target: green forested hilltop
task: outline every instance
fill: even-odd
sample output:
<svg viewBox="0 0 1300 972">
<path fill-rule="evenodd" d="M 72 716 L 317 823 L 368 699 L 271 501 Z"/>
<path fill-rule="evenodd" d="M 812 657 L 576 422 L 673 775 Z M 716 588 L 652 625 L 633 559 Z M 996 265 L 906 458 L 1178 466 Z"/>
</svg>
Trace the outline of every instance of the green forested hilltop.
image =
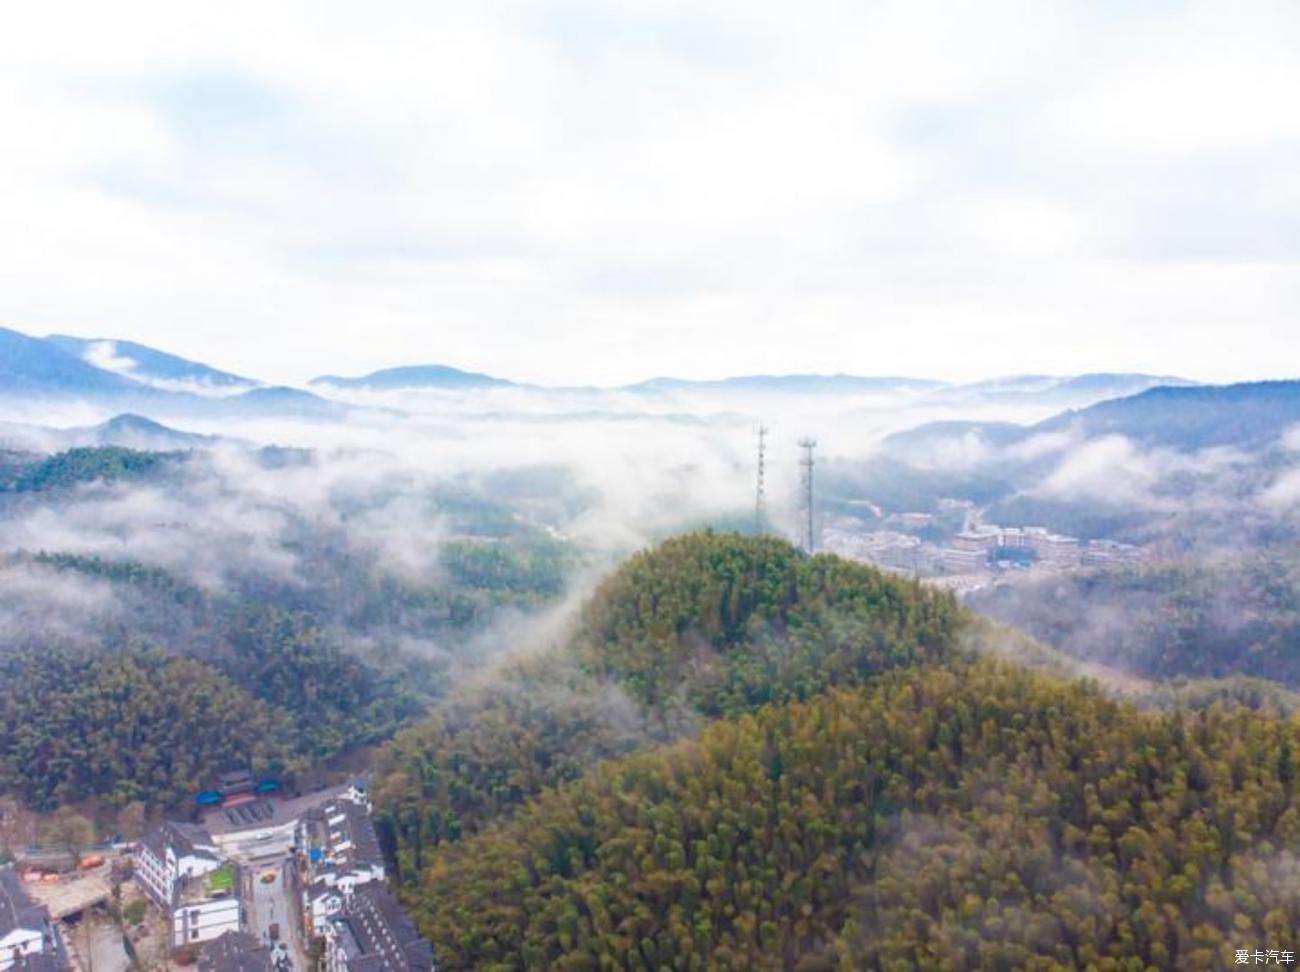
<svg viewBox="0 0 1300 972">
<path fill-rule="evenodd" d="M 161 473 L 187 459 L 185 452 L 149 452 L 114 446 L 73 448 L 36 461 L 19 470 L 7 481 L 0 481 L 0 492 L 39 492 L 64 488 L 97 481 L 110 483 L 122 480 L 146 479 Z"/>
<path fill-rule="evenodd" d="M 964 616 L 952 598 L 869 567 L 825 556 L 809 558 L 779 539 L 704 532 L 674 538 L 629 559 L 600 586 L 582 610 L 572 645 L 502 672 L 493 683 L 434 710 L 429 719 L 399 734 L 380 756 L 376 787 L 379 828 L 404 880 L 416 876 L 430 848 L 465 835 L 550 787 L 576 779 L 592 764 L 696 729 L 704 720 L 812 695 L 830 686 L 859 683 L 893 666 L 951 657 Z"/>
<path fill-rule="evenodd" d="M 804 696 L 830 685 L 866 677 L 893 664 L 940 656 L 950 650 L 963 616 L 951 597 L 862 564 L 826 555 L 808 557 L 782 539 L 731 534 L 698 533 L 674 538 L 629 559 L 598 588 L 582 614 L 573 648 L 583 664 L 598 675 L 615 679 L 648 708 L 661 708 L 683 698 L 707 716 L 740 712 L 759 704 Z"/>
<path fill-rule="evenodd" d="M 962 664 L 895 672 L 866 688 L 838 691 L 708 726 L 696 740 L 600 765 L 576 783 L 542 797 L 513 819 L 434 853 L 422 883 L 408 898 L 443 967 L 488 969 L 835 968 L 1218 968 L 1231 963 L 1233 947 L 1297 948 L 1300 902 L 1293 874 L 1300 836 L 1293 757 L 1300 742 L 1295 723 L 1247 712 L 1145 714 L 1082 683 L 1068 684 L 998 664 Z"/>
<path fill-rule="evenodd" d="M 218 773 L 232 766 L 249 765 L 259 772 L 282 772 L 294 763 L 293 731 L 282 713 L 246 693 L 221 674 L 195 660 L 173 657 L 152 649 L 129 647 L 112 654 L 49 647 L 0 656 L 0 792 L 15 794 L 31 807 L 43 810 L 100 796 L 119 806 L 139 799 L 154 807 L 186 803 Z"/>
<path fill-rule="evenodd" d="M 0 794 L 15 796 L 35 809 L 47 810 L 64 803 L 93 800 L 106 809 L 140 799 L 152 813 L 175 812 L 224 769 L 265 764 L 272 754 L 285 769 L 310 769 L 345 752 L 383 741 L 421 715 L 443 691 L 447 658 L 439 645 L 486 625 L 500 607 L 537 605 L 558 593 L 555 579 L 567 554 L 559 544 L 518 540 L 458 542 L 447 556 L 462 565 L 451 573 L 397 577 L 353 554 L 323 529 L 298 535 L 301 575 L 287 582 L 250 573 L 221 586 L 204 586 L 176 570 L 134 561 L 62 552 L 0 554 L 0 586 L 16 591 L 7 616 L 24 619 L 0 630 L 0 728 L 15 727 L 0 734 Z M 46 587 L 77 592 L 80 602 L 106 609 L 92 619 L 57 617 L 33 592 Z M 120 736 L 97 720 L 106 703 L 105 685 L 113 688 L 141 759 L 119 751 Z M 210 711 L 191 704 L 198 696 L 173 684 L 183 674 L 222 705 Z M 219 730 L 228 716 L 243 713 L 231 730 Z M 74 724 L 80 707 L 87 707 L 85 726 Z"/>
</svg>

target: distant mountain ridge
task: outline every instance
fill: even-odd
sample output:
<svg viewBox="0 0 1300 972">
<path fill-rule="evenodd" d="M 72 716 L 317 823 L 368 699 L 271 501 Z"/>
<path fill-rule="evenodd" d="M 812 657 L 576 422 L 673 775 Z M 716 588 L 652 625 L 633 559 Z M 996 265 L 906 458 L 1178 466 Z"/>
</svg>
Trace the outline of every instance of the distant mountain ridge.
<svg viewBox="0 0 1300 972">
<path fill-rule="evenodd" d="M 515 382 L 481 373 L 463 370 L 444 365 L 430 364 L 388 368 L 353 378 L 332 375 L 317 377 L 308 382 L 311 386 L 324 385 L 344 389 L 385 390 L 402 390 L 424 388 L 432 388 L 458 390 L 474 388 L 491 388 L 518 387 Z"/>
<path fill-rule="evenodd" d="M 1029 426 L 1005 422 L 951 421 L 927 423 L 888 437 L 884 443 L 887 451 L 898 452 L 941 448 L 944 444 L 974 437 L 989 446 L 1006 446 L 1046 433 L 1073 432 L 1086 437 L 1121 435 L 1142 446 L 1191 450 L 1219 446 L 1260 447 L 1275 441 L 1288 429 L 1300 422 L 1300 379 L 1220 385 L 1157 386 L 1130 396 L 1106 399 L 1084 408 L 1067 410 Z"/>
<path fill-rule="evenodd" d="M 944 387 L 944 382 L 896 376 L 862 376 L 838 373 L 823 374 L 746 375 L 702 380 L 661 377 L 622 387 L 617 390 L 654 393 L 681 391 L 742 392 L 788 394 L 853 394 L 891 392 L 924 392 Z"/>
<path fill-rule="evenodd" d="M 359 409 L 300 389 L 265 385 L 261 382 L 132 342 L 83 338 L 63 335 L 39 338 L 0 327 L 0 397 L 45 397 L 53 399 L 90 401 L 126 412 L 149 413 L 151 422 L 155 413 L 171 417 L 216 419 L 285 417 L 318 421 L 342 419 Z"/>
<path fill-rule="evenodd" d="M 1289 390 L 1295 382 L 1268 382 L 1221 386 L 1200 385 L 1179 377 L 1129 373 L 1090 373 L 1067 377 L 1025 373 L 962 385 L 906 376 L 802 373 L 741 375 L 715 379 L 693 379 L 664 376 L 616 387 L 551 388 L 440 364 L 421 364 L 383 369 L 355 377 L 328 375 L 311 380 L 310 385 L 325 392 L 425 389 L 456 391 L 511 389 L 656 396 L 694 393 L 770 395 L 897 395 L 900 400 L 927 407 L 1030 406 L 1051 417 L 1027 429 L 1044 432 L 1078 429 L 1092 435 L 1108 430 L 1129 434 L 1138 443 L 1232 444 L 1277 435 L 1279 423 L 1299 422 Z M 299 388 L 266 385 L 258 378 L 240 375 L 134 342 L 57 334 L 43 338 L 0 327 L 0 397 L 84 401 L 157 420 L 281 418 L 334 422 L 364 410 L 363 405 Z M 903 433 L 915 446 L 955 436 L 986 436 L 993 445 L 1014 440 L 1015 428 L 977 423 L 959 428 L 929 425 Z M 1226 407 L 1243 416 L 1238 424 L 1224 424 L 1219 412 Z M 895 447 L 907 440 L 894 437 Z"/>
<path fill-rule="evenodd" d="M 1300 420 L 1300 380 L 1241 383 L 1217 386 L 1157 387 L 1129 397 L 1105 400 L 1082 410 L 1063 413 L 1037 424 L 1032 430 L 1039 432 L 1074 430 L 1090 436 L 1121 434 L 1141 445 L 1194 449 L 1221 446 L 1255 447 L 1272 442 Z"/>
<path fill-rule="evenodd" d="M 0 393 L 69 395 L 77 393 L 120 394 L 136 390 L 142 387 L 129 379 L 90 364 L 47 340 L 33 337 L 10 329 L 0 328 Z"/>
<path fill-rule="evenodd" d="M 1174 376 L 1161 376 L 1136 373 L 1107 373 L 1103 372 L 1068 376 L 1028 375 L 1008 376 L 970 383 L 947 386 L 937 391 L 932 397 L 936 403 L 1017 405 L 1031 403 L 1062 408 L 1086 406 L 1100 400 L 1130 396 L 1155 387 L 1190 387 L 1198 383 Z"/>
<path fill-rule="evenodd" d="M 0 423 L 0 448 L 35 453 L 47 453 L 82 447 L 114 446 L 143 451 L 171 451 L 212 448 L 224 443 L 236 443 L 240 441 L 216 435 L 208 435 L 180 430 L 137 414 L 123 412 L 98 425 L 59 429 L 43 426 Z"/>
<path fill-rule="evenodd" d="M 209 392 L 226 392 L 252 389 L 263 383 L 133 342 L 116 339 L 86 338 L 55 334 L 43 340 L 94 366 L 144 384 L 170 391 Z"/>
</svg>

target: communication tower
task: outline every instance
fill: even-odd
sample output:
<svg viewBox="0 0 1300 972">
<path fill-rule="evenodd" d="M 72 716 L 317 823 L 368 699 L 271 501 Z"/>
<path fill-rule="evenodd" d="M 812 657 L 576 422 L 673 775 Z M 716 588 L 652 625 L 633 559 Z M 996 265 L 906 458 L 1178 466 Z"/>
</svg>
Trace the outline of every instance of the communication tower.
<svg viewBox="0 0 1300 972">
<path fill-rule="evenodd" d="M 765 442 L 768 430 L 765 426 L 759 425 L 757 432 L 756 496 L 755 501 L 755 534 L 760 535 L 764 533 L 766 516 L 765 507 Z"/>
<path fill-rule="evenodd" d="M 801 544 L 806 552 L 813 553 L 815 549 L 814 506 L 814 482 L 813 478 L 814 460 L 814 450 L 817 444 L 814 438 L 804 438 L 797 442 L 803 454 L 800 460 L 801 472 L 801 507 L 800 514 Z"/>
</svg>

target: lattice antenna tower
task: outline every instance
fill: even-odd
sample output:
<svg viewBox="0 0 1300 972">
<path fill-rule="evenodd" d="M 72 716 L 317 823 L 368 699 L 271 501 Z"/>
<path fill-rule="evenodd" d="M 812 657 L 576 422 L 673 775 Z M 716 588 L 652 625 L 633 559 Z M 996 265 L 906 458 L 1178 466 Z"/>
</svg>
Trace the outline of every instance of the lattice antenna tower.
<svg viewBox="0 0 1300 972">
<path fill-rule="evenodd" d="M 815 551 L 814 506 L 814 481 L 813 477 L 814 461 L 814 451 L 817 444 L 815 439 L 809 437 L 799 440 L 798 444 L 803 454 L 799 461 L 801 469 L 801 540 L 804 550 L 810 554 Z"/>
<path fill-rule="evenodd" d="M 756 491 L 755 496 L 755 535 L 762 535 L 765 531 L 766 512 L 765 479 L 766 457 L 766 438 L 768 431 L 767 427 L 760 424 L 757 429 Z"/>
</svg>

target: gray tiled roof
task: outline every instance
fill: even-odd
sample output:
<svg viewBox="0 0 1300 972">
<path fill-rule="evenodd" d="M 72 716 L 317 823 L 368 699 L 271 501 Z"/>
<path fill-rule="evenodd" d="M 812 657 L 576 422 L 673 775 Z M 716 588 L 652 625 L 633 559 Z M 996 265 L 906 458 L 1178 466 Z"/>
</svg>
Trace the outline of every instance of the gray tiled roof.
<svg viewBox="0 0 1300 972">
<path fill-rule="evenodd" d="M 346 925 L 358 955 L 349 958 L 348 969 L 352 972 L 376 972 L 381 969 L 396 972 L 431 972 L 435 967 L 431 945 L 423 939 L 391 893 L 380 884 L 371 884 L 359 889 L 345 904 L 335 921 Z"/>
<path fill-rule="evenodd" d="M 47 912 L 43 907 L 37 904 L 28 896 L 13 868 L 0 868 L 0 938 L 19 928 L 43 932 L 47 922 Z"/>
<path fill-rule="evenodd" d="M 303 820 L 328 855 L 345 868 L 352 865 L 370 866 L 384 864 L 384 858 L 372 820 L 364 807 L 348 800 L 333 800 L 304 814 Z M 332 828 L 328 823 L 328 818 L 343 815 L 344 821 Z M 325 861 L 315 869 L 317 873 L 324 873 L 330 868 L 330 861 Z M 338 844 L 347 842 L 352 845 L 340 851 Z M 335 833 L 340 834 L 337 841 L 332 838 Z"/>
<path fill-rule="evenodd" d="M 36 954 L 19 956 L 10 968 L 16 972 L 65 972 L 69 968 L 68 964 L 55 955 L 47 952 L 34 953 Z"/>
<path fill-rule="evenodd" d="M 205 946 L 198 963 L 199 972 L 272 972 L 273 966 L 268 948 L 260 944 L 253 936 L 243 932 L 227 931 Z"/>
<path fill-rule="evenodd" d="M 171 846 L 178 856 L 191 855 L 216 859 L 215 854 L 203 848 L 215 846 L 210 834 L 200 826 L 185 822 L 165 821 L 146 834 L 141 840 L 141 844 L 160 860 L 165 860 L 167 847 Z"/>
</svg>

